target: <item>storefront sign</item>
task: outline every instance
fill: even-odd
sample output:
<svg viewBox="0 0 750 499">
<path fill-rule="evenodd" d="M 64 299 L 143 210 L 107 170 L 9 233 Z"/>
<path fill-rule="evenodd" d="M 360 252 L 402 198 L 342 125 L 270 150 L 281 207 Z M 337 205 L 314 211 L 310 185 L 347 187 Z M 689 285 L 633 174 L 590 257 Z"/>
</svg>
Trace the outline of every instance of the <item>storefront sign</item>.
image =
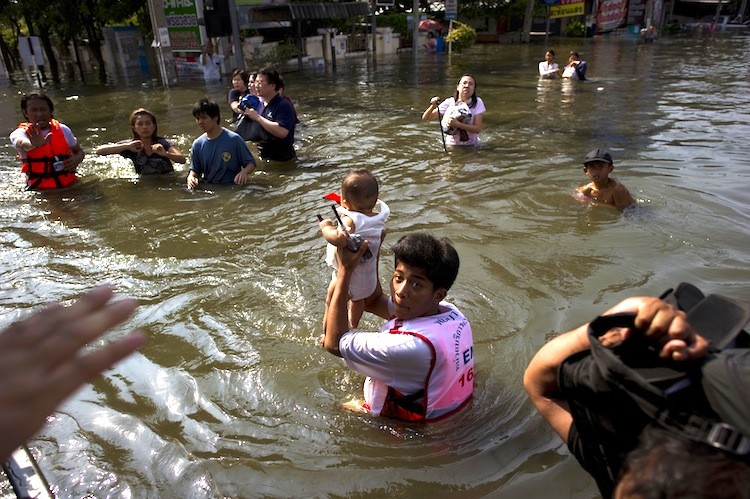
<svg viewBox="0 0 750 499">
<path fill-rule="evenodd" d="M 550 19 L 584 15 L 584 7 L 585 3 L 578 0 L 561 0 L 559 5 L 550 6 Z"/>
<path fill-rule="evenodd" d="M 193 0 L 164 0 L 164 7 L 167 27 L 169 32 L 169 42 L 173 51 L 201 51 L 201 41 L 196 2 Z"/>
<path fill-rule="evenodd" d="M 596 22 L 597 28 L 597 32 L 606 32 L 611 31 L 623 25 L 625 22 L 627 14 L 628 0 L 602 0 L 597 11 L 597 18 Z"/>
</svg>

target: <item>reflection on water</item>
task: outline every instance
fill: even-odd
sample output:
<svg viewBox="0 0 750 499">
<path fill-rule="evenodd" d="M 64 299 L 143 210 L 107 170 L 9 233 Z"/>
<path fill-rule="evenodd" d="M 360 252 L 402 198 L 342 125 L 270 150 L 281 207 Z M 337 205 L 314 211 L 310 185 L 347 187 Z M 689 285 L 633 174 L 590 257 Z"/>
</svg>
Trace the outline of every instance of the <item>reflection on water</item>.
<svg viewBox="0 0 750 499">
<path fill-rule="evenodd" d="M 88 155 L 80 169 L 84 180 L 67 192 L 25 193 L 13 152 L 5 139 L 0 168 L 3 231 L 0 237 L 0 279 L 3 325 L 50 299 L 70 300 L 99 282 L 109 281 L 142 305 L 127 327 L 144 327 L 150 335 L 146 348 L 68 401 L 31 445 L 58 496 L 213 497 L 438 495 L 591 497 L 597 490 L 531 408 L 521 386 L 522 371 L 535 351 L 553 335 L 586 320 L 633 293 L 657 294 L 683 280 L 748 301 L 750 211 L 746 192 L 750 79 L 734 61 L 744 58 L 748 38 L 737 35 L 715 38 L 667 38 L 646 46 L 630 40 L 586 40 L 581 46 L 559 41 L 556 51 L 578 50 L 589 63 L 590 82 L 537 81 L 536 70 L 547 46 L 476 46 L 467 54 L 383 57 L 374 70 L 358 58 L 339 61 L 338 72 L 285 74 L 286 85 L 300 116 L 297 166 L 263 164 L 246 188 L 211 186 L 190 193 L 184 186 L 185 167 L 165 178 L 136 178 L 125 159 Z M 328 209 L 321 195 L 337 189 L 345 169 L 362 166 L 372 169 L 381 181 L 381 196 L 392 208 L 381 273 L 385 278 L 393 259 L 388 246 L 410 230 L 426 230 L 452 238 L 461 256 L 461 271 L 450 297 L 473 322 L 479 382 L 475 398 L 460 418 L 416 427 L 345 412 L 338 405 L 361 392 L 362 379 L 317 346 L 328 272 L 314 214 Z M 226 108 L 224 88 L 190 84 L 165 90 L 151 87 L 92 87 L 51 89 L 57 117 L 73 129 L 85 150 L 130 136 L 127 116 L 134 107 L 146 107 L 157 115 L 160 131 L 186 153 L 198 131 L 190 111 L 193 103 L 207 93 Z M 437 123 L 419 121 L 432 95 L 449 96 L 462 73 L 474 73 L 486 107 L 481 149 L 444 152 Z M 580 161 L 595 146 L 612 150 L 616 176 L 641 204 L 629 213 L 581 204 L 571 194 L 585 180 Z M 8 87 L 0 98 L 5 138 L 20 119 L 18 88 Z M 367 316 L 364 326 L 375 329 L 379 321 Z M 711 60 L 710 70 L 691 60 Z"/>
</svg>

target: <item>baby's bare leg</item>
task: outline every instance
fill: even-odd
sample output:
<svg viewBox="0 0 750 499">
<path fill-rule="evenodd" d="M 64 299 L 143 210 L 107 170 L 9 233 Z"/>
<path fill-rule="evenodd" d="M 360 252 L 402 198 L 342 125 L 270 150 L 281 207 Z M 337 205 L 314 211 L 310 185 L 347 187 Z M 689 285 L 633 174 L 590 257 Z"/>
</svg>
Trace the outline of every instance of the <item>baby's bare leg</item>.
<svg viewBox="0 0 750 499">
<path fill-rule="evenodd" d="M 352 327 L 358 327 L 361 318 L 364 312 L 365 308 L 365 300 L 359 300 L 355 301 L 350 301 L 349 316 L 349 320 Z"/>
<path fill-rule="evenodd" d="M 332 279 L 327 290 L 325 302 L 325 307 L 324 311 L 322 327 L 323 333 L 320 338 L 320 342 L 322 347 L 324 345 L 325 335 L 325 330 L 328 310 L 331 300 L 336 281 Z"/>
</svg>

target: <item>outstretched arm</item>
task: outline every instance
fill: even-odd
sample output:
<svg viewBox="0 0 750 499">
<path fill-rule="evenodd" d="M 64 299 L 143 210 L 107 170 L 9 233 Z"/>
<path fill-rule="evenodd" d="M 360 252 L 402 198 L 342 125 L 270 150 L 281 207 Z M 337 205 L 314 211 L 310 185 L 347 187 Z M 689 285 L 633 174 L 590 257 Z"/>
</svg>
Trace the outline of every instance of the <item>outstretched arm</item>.
<svg viewBox="0 0 750 499">
<path fill-rule="evenodd" d="M 430 104 L 424 112 L 422 116 L 422 121 L 432 120 L 438 118 L 439 114 L 438 106 L 440 102 L 440 97 L 435 96 L 430 100 Z"/>
<path fill-rule="evenodd" d="M 0 458 L 5 459 L 20 445 L 33 436 L 43 425 L 47 417 L 65 399 L 84 384 L 132 353 L 144 344 L 146 338 L 142 332 L 135 332 L 94 350 L 83 353 L 84 347 L 110 329 L 126 320 L 136 308 L 135 302 L 129 299 L 109 303 L 113 293 L 111 286 L 102 286 L 86 294 L 71 306 L 53 304 L 25 319 L 11 325 L 0 333 Z"/>
<path fill-rule="evenodd" d="M 326 312 L 324 346 L 328 352 L 340 357 L 339 342 L 342 335 L 348 331 L 349 325 L 347 304 L 349 299 L 349 288 L 352 275 L 358 263 L 369 245 L 368 241 L 364 240 L 357 253 L 352 252 L 344 247 L 337 248 L 339 264 L 336 281 L 332 293 L 331 299 Z"/>
<path fill-rule="evenodd" d="M 127 140 L 117 143 L 104 145 L 99 147 L 95 151 L 97 155 L 102 155 L 119 154 L 127 150 L 129 150 L 136 153 L 144 149 L 141 140 Z"/>
</svg>

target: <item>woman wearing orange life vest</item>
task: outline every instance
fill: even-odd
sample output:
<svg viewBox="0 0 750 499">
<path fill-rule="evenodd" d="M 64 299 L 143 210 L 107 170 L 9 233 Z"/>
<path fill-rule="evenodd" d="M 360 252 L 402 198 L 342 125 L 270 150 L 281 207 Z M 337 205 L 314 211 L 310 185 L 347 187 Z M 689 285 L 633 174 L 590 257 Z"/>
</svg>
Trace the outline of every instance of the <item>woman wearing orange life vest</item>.
<svg viewBox="0 0 750 499">
<path fill-rule="evenodd" d="M 85 154 L 70 128 L 54 119 L 52 115 L 54 105 L 49 97 L 41 93 L 31 93 L 23 97 L 21 103 L 22 112 L 27 121 L 21 124 L 10 134 L 10 141 L 16 149 L 22 162 L 22 172 L 26 173 L 27 190 L 41 190 L 68 187 L 78 180 L 74 170 L 81 162 Z"/>
</svg>

